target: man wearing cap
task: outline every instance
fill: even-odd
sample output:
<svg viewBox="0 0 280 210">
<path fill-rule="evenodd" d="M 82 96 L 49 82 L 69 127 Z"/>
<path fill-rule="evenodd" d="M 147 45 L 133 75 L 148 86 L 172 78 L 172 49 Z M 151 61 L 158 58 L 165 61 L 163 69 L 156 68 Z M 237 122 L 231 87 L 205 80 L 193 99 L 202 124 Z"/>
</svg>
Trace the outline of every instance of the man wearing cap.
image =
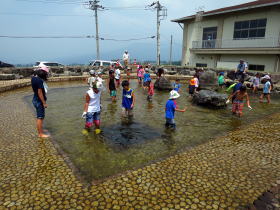
<svg viewBox="0 0 280 210">
<path fill-rule="evenodd" d="M 248 68 L 248 66 L 246 62 L 243 61 L 245 60 L 240 60 L 240 62 L 237 66 L 235 73 L 236 80 L 237 79 L 242 79 L 244 80 L 246 72 L 247 72 Z"/>
<path fill-rule="evenodd" d="M 46 95 L 48 90 L 48 87 L 45 81 L 46 81 L 49 73 L 49 70 L 47 66 L 42 66 L 34 72 L 34 75 L 31 80 L 31 83 L 34 94 L 32 102 L 36 110 L 36 115 L 37 119 L 36 121 L 38 133 L 39 138 L 47 138 L 50 136 L 48 135 L 43 133 L 43 121 L 45 117 L 45 108 L 47 108 L 47 102 L 46 104 L 47 99 Z"/>
<path fill-rule="evenodd" d="M 130 57 L 127 50 L 126 49 L 123 55 L 124 67 L 125 68 L 128 66 L 129 62 L 129 57 Z"/>
</svg>

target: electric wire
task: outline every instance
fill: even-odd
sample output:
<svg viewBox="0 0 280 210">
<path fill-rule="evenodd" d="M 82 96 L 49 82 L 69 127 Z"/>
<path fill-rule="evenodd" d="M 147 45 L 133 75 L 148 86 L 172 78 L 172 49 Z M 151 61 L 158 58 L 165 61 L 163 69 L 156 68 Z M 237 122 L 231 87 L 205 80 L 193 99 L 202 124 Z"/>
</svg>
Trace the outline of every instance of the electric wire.
<svg viewBox="0 0 280 210">
<path fill-rule="evenodd" d="M 4 38 L 19 39 L 64 39 L 64 38 L 68 39 L 72 38 L 75 39 L 79 39 L 88 38 L 86 39 L 92 38 L 96 38 L 96 37 L 92 35 L 76 36 L 18 36 L 4 35 L 0 35 L 0 38 Z M 104 38 L 103 37 L 99 38 L 99 39 L 103 41 L 112 41 L 121 42 L 134 41 L 150 39 L 154 39 L 156 37 L 154 36 L 150 36 L 148 37 L 136 38 L 126 39 L 122 39 Z"/>
</svg>

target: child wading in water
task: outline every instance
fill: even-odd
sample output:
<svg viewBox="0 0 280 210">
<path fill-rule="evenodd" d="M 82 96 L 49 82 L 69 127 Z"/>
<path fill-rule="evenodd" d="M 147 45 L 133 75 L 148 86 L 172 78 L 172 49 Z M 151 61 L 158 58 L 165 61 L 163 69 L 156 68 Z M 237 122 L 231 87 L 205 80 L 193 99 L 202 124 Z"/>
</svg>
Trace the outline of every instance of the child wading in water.
<svg viewBox="0 0 280 210">
<path fill-rule="evenodd" d="M 152 81 L 151 80 L 149 86 L 148 90 L 148 94 L 147 99 L 148 101 L 152 101 L 152 98 L 154 94 L 154 85 Z"/>
<path fill-rule="evenodd" d="M 149 72 L 148 68 L 147 70 L 146 68 L 143 81 L 144 83 L 143 82 L 144 89 L 147 89 L 149 86 L 151 79 Z"/>
<path fill-rule="evenodd" d="M 219 87 L 223 88 L 224 84 L 225 86 L 224 72 L 220 72 L 219 75 L 218 79 L 218 83 Z"/>
<path fill-rule="evenodd" d="M 101 108 L 100 104 L 101 92 L 97 87 L 97 83 L 93 83 L 93 87 L 89 90 L 87 91 L 86 96 L 86 102 L 84 106 L 84 111 L 82 115 L 82 117 L 86 119 L 85 130 L 87 130 L 93 126 L 94 123 L 95 127 L 95 133 L 98 134 L 101 132 L 100 127 L 100 116 Z"/>
<path fill-rule="evenodd" d="M 112 70 L 109 71 L 109 76 L 108 85 L 109 93 L 112 99 L 112 102 L 115 102 L 116 100 L 116 89 L 115 80 L 114 71 Z"/>
<path fill-rule="evenodd" d="M 175 129 L 176 127 L 175 121 L 174 119 L 175 115 L 175 111 L 181 112 L 185 112 L 186 110 L 186 108 L 182 110 L 177 108 L 177 106 L 176 99 L 180 97 L 179 93 L 177 91 L 173 90 L 170 92 L 170 96 L 168 101 L 167 101 L 165 110 L 166 124 L 165 123 L 166 128 L 170 128 Z"/>
<path fill-rule="evenodd" d="M 144 74 L 144 70 L 141 64 L 137 70 L 138 83 L 142 85 L 143 76 Z"/>
<path fill-rule="evenodd" d="M 198 78 L 197 74 L 196 73 L 190 81 L 189 84 L 189 92 L 190 96 L 193 96 L 194 93 L 196 93 L 199 85 Z"/>
<path fill-rule="evenodd" d="M 251 109 L 253 108 L 250 106 L 249 97 L 247 93 L 246 86 L 241 86 L 239 90 L 235 92 L 228 98 L 227 103 L 231 102 L 230 101 L 230 99 L 234 98 L 232 108 L 232 114 L 236 114 L 237 116 L 241 117 L 243 113 L 242 112 L 244 104 L 244 98 L 246 98 L 248 108 Z"/>
<path fill-rule="evenodd" d="M 122 83 L 123 90 L 122 101 L 122 113 L 123 117 L 129 116 L 133 116 L 133 110 L 135 102 L 135 96 L 133 90 L 134 89 L 129 88 L 129 82 L 126 80 L 125 79 Z"/>
<path fill-rule="evenodd" d="M 260 75 L 258 72 L 255 77 L 254 76 L 252 83 L 253 81 L 253 93 L 257 93 L 258 91 L 259 86 L 260 82 Z"/>
<path fill-rule="evenodd" d="M 263 102 L 263 98 L 266 97 L 267 101 L 267 103 L 270 103 L 271 102 L 270 98 L 270 94 L 272 87 L 272 85 L 270 77 L 267 74 L 264 78 L 265 83 L 263 88 L 263 92 L 261 96 L 260 95 L 260 100 L 261 104 Z"/>
<path fill-rule="evenodd" d="M 172 83 L 173 89 L 173 90 L 177 91 L 179 94 L 181 87 L 180 80 L 178 79 L 177 78 L 173 84 Z"/>
</svg>

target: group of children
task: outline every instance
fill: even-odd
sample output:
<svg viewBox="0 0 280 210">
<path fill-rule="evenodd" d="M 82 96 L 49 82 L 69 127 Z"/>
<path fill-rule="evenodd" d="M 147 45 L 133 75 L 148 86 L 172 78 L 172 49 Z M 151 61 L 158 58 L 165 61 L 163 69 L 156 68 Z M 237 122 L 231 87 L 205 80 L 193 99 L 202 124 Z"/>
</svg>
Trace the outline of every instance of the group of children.
<svg viewBox="0 0 280 210">
<path fill-rule="evenodd" d="M 245 98 L 246 102 L 249 109 L 253 109 L 250 105 L 249 97 L 247 92 L 247 88 L 244 84 L 244 79 L 241 78 L 238 83 L 234 83 L 226 90 L 229 91 L 232 89 L 232 93 L 229 97 L 226 103 L 230 103 L 230 99 L 232 102 L 232 113 L 235 114 L 240 117 L 242 116 L 242 112 Z M 264 96 L 266 98 L 268 103 L 270 103 L 270 93 L 272 89 L 272 82 L 269 76 L 270 75 L 266 75 L 262 78 L 261 78 L 259 73 L 257 73 L 255 77 L 252 79 L 253 93 L 257 93 L 258 89 L 262 80 L 264 83 L 263 91 L 260 97 L 260 102 L 264 102 L 263 101 Z M 223 86 L 224 84 L 224 75 L 220 73 L 219 75 L 218 82 L 219 86 Z"/>
<path fill-rule="evenodd" d="M 103 85 L 104 80 L 100 77 L 101 73 L 95 74 L 94 70 L 89 71 L 90 75 L 87 81 L 89 86 L 89 89 L 86 94 L 86 101 L 84 107 L 84 111 L 82 117 L 86 119 L 85 129 L 88 129 L 95 125 L 95 133 L 98 134 L 101 132 L 100 127 L 101 96 L 101 92 L 105 89 Z M 131 88 L 128 80 L 123 80 L 121 83 L 122 89 L 123 87 L 122 94 L 122 117 L 129 117 L 133 116 L 133 110 L 135 103 L 136 98 L 133 89 Z M 110 95 L 112 99 L 112 102 L 116 102 L 117 90 L 120 85 L 121 78 L 121 74 L 119 69 L 112 66 L 111 70 L 109 70 L 109 77 L 107 82 L 107 86 Z M 144 91 L 148 89 L 148 93 L 147 100 L 151 101 L 154 94 L 154 86 L 151 78 L 148 69 L 145 69 L 145 74 L 143 69 L 141 65 L 137 70 L 138 79 L 140 84 L 144 87 Z"/>
<path fill-rule="evenodd" d="M 96 134 L 100 133 L 100 117 L 101 105 L 100 103 L 101 93 L 103 86 L 103 81 L 99 73 L 93 76 L 92 72 L 90 72 L 91 76 L 88 80 L 90 88 L 87 92 L 86 97 L 86 102 L 84 108 L 84 112 L 82 116 L 86 119 L 86 123 L 85 128 L 89 128 L 95 125 L 96 131 L 95 129 Z M 227 103 L 232 102 L 232 113 L 240 117 L 242 116 L 242 111 L 245 99 L 249 109 L 252 109 L 246 87 L 242 78 L 238 83 L 230 86 L 227 90 L 233 90 L 231 95 L 228 98 Z M 185 112 L 186 108 L 182 109 L 178 109 L 176 99 L 180 97 L 180 93 L 182 86 L 179 79 L 177 79 L 172 85 L 173 89 L 170 93 L 169 98 L 165 106 L 165 115 L 166 121 L 165 126 L 168 128 L 175 129 L 176 125 L 174 120 L 175 112 Z M 135 105 L 135 97 L 134 90 L 130 88 L 129 81 L 124 79 L 121 84 L 123 89 L 122 94 L 122 115 L 125 117 L 129 117 L 133 115 L 133 109 Z M 137 68 L 137 76 L 139 85 L 148 92 L 147 100 L 151 101 L 154 94 L 154 86 L 148 68 L 144 68 L 140 64 Z M 109 78 L 107 84 L 110 96 L 112 97 L 112 102 L 116 102 L 117 90 L 120 86 L 121 76 L 119 69 L 112 68 L 109 72 Z M 262 102 L 263 98 L 266 97 L 269 104 L 270 102 L 271 81 L 268 75 L 263 78 L 265 82 L 262 95 L 261 94 L 260 101 Z M 196 73 L 189 83 L 189 93 L 191 96 L 198 91 L 199 83 L 198 75 Z M 258 90 L 260 82 L 260 77 L 258 73 L 253 80 L 253 91 L 255 92 Z M 224 74 L 220 72 L 218 79 L 219 86 L 222 87 L 225 83 Z"/>
</svg>

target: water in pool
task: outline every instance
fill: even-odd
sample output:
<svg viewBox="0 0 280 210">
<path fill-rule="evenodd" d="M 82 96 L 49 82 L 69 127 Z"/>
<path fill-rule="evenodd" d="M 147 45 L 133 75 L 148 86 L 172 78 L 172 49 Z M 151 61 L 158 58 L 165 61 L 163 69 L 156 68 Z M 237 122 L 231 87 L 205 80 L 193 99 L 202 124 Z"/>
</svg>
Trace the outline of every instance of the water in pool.
<svg viewBox="0 0 280 210">
<path fill-rule="evenodd" d="M 120 173 L 126 170 L 139 167 L 156 160 L 166 157 L 179 151 L 208 141 L 212 138 L 218 135 L 222 135 L 241 126 L 245 126 L 252 121 L 262 118 L 279 110 L 279 99 L 273 98 L 273 103 L 269 105 L 258 103 L 257 96 L 251 98 L 252 112 L 244 106 L 244 117 L 240 119 L 231 115 L 230 108 L 214 110 L 190 104 L 185 88 L 177 102 L 180 108 L 187 107 L 186 113 L 176 113 L 175 118 L 177 125 L 177 130 L 173 132 L 166 130 L 164 126 L 165 121 L 164 114 L 166 101 L 168 98 L 168 92 L 155 92 L 152 103 L 147 102 L 146 98 L 146 94 L 142 88 L 138 86 L 137 81 L 131 81 L 131 87 L 135 89 L 136 103 L 134 110 L 134 119 L 130 122 L 121 120 L 121 89 L 118 89 L 118 99 L 117 103 L 112 103 L 108 92 L 103 92 L 102 97 L 101 128 L 103 132 L 99 136 L 90 131 L 89 135 L 83 135 L 82 132 L 85 121 L 80 117 L 83 111 L 84 97 L 87 87 L 83 85 L 79 86 L 68 85 L 64 88 L 54 88 L 49 91 L 48 96 L 48 106 L 45 122 L 46 127 L 50 132 L 53 138 L 60 146 L 63 151 L 67 154 L 86 180 L 89 181 L 101 179 Z"/>
</svg>

